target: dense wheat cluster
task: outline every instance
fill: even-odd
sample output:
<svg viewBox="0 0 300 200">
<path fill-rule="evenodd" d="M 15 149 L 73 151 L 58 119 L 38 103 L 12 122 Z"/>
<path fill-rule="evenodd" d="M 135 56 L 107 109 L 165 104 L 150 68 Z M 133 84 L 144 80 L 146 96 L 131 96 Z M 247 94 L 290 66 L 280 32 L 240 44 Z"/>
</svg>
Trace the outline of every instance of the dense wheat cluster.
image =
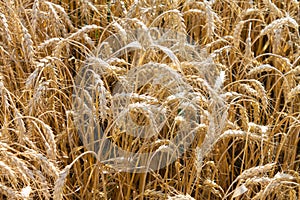
<svg viewBox="0 0 300 200">
<path fill-rule="evenodd" d="M 296 0 L 214 0 L 208 1 L 184 0 L 123 0 L 106 1 L 99 0 L 0 0 L 0 7 L 0 199 L 157 199 L 300 199 L 300 45 L 300 3 Z M 92 113 L 99 129 L 97 137 L 107 137 L 112 143 L 129 152 L 154 152 L 153 156 L 160 165 L 164 162 L 155 157 L 155 152 L 164 151 L 176 156 L 174 149 L 179 147 L 173 144 L 174 138 L 186 149 L 169 164 L 159 169 L 135 174 L 135 168 L 130 172 L 122 171 L 112 167 L 110 162 L 101 162 L 96 158 L 102 155 L 95 146 L 87 146 L 85 138 L 79 134 L 87 131 L 89 127 L 79 130 L 75 123 L 80 119 L 74 110 L 74 92 L 77 86 L 87 87 L 75 78 L 84 76 L 92 77 L 87 84 L 95 89 L 95 103 L 90 97 L 89 105 L 94 111 L 82 106 L 80 112 Z M 144 38 L 143 33 L 158 30 L 170 30 L 175 41 L 154 43 L 151 38 Z M 119 55 L 113 53 L 119 50 L 110 46 L 107 39 L 115 36 L 133 50 Z M 128 134 L 132 127 L 143 127 L 149 138 L 141 138 Z M 177 138 L 178 132 L 188 129 L 192 130 L 192 138 Z M 81 74 L 84 68 L 89 69 L 87 74 Z M 142 31 L 133 35 L 133 30 Z M 141 85 L 142 80 L 151 80 Z M 161 115 L 158 121 L 156 115 Z"/>
</svg>

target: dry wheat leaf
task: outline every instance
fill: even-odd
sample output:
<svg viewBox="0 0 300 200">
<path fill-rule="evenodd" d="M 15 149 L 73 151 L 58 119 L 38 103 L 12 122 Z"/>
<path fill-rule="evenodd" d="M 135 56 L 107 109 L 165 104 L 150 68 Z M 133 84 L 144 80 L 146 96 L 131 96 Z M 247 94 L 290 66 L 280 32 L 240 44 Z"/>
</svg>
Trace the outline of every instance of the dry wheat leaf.
<svg viewBox="0 0 300 200">
<path fill-rule="evenodd" d="M 232 197 L 233 198 L 235 198 L 243 194 L 248 191 L 248 188 L 244 185 L 246 184 L 242 184 L 242 185 L 235 189 L 234 193 Z"/>
</svg>

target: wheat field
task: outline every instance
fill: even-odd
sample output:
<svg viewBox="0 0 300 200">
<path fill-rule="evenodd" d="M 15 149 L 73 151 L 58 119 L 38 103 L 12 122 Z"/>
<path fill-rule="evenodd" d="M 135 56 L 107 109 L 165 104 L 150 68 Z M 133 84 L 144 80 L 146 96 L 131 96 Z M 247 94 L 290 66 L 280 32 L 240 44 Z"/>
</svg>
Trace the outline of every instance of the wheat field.
<svg viewBox="0 0 300 200">
<path fill-rule="evenodd" d="M 176 199 L 180 200 L 241 199 L 300 199 L 300 38 L 300 3 L 296 0 L 198 0 L 140 0 L 0 0 L 0 9 L 0 199 L 113 199 Z M 108 138 L 110 142 L 128 152 L 151 154 L 155 162 L 145 164 L 147 171 L 136 172 L 137 167 L 133 165 L 130 171 L 118 170 L 111 165 L 120 161 L 110 155 L 101 155 L 104 150 L 94 145 L 87 145 L 91 137 L 93 141 L 101 136 Z M 88 87 L 95 92 L 94 97 L 87 97 L 88 103 L 79 106 L 74 95 L 77 88 Z M 170 30 L 169 41 L 157 39 L 144 33 L 151 31 L 159 37 L 165 37 L 159 30 Z M 121 43 L 125 41 L 130 52 L 123 51 L 122 46 L 110 46 L 113 37 Z M 83 127 L 78 125 L 87 115 L 91 115 L 95 123 Z M 163 151 L 173 156 L 170 163 L 158 156 Z M 99 127 L 97 135 L 83 135 L 94 126 Z M 145 138 L 138 137 L 129 133 L 139 134 L 143 130 Z M 179 132 L 190 135 L 181 139 Z M 81 95 L 86 95 L 88 89 L 84 89 Z M 81 82 L 85 76 L 90 79 Z"/>
</svg>

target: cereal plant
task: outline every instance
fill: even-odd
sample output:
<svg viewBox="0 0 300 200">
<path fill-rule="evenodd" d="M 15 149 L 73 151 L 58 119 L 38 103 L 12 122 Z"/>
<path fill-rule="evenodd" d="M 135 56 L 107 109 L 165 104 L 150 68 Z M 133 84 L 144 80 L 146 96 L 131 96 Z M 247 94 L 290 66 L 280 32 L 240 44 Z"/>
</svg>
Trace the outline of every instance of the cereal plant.
<svg viewBox="0 0 300 200">
<path fill-rule="evenodd" d="M 295 0 L 252 0 L 248 1 L 206 0 L 163 0 L 159 1 L 143 0 L 0 0 L 0 199 L 52 199 L 56 200 L 91 199 L 194 199 L 198 200 L 221 199 L 300 199 L 300 27 L 300 2 Z"/>
</svg>

